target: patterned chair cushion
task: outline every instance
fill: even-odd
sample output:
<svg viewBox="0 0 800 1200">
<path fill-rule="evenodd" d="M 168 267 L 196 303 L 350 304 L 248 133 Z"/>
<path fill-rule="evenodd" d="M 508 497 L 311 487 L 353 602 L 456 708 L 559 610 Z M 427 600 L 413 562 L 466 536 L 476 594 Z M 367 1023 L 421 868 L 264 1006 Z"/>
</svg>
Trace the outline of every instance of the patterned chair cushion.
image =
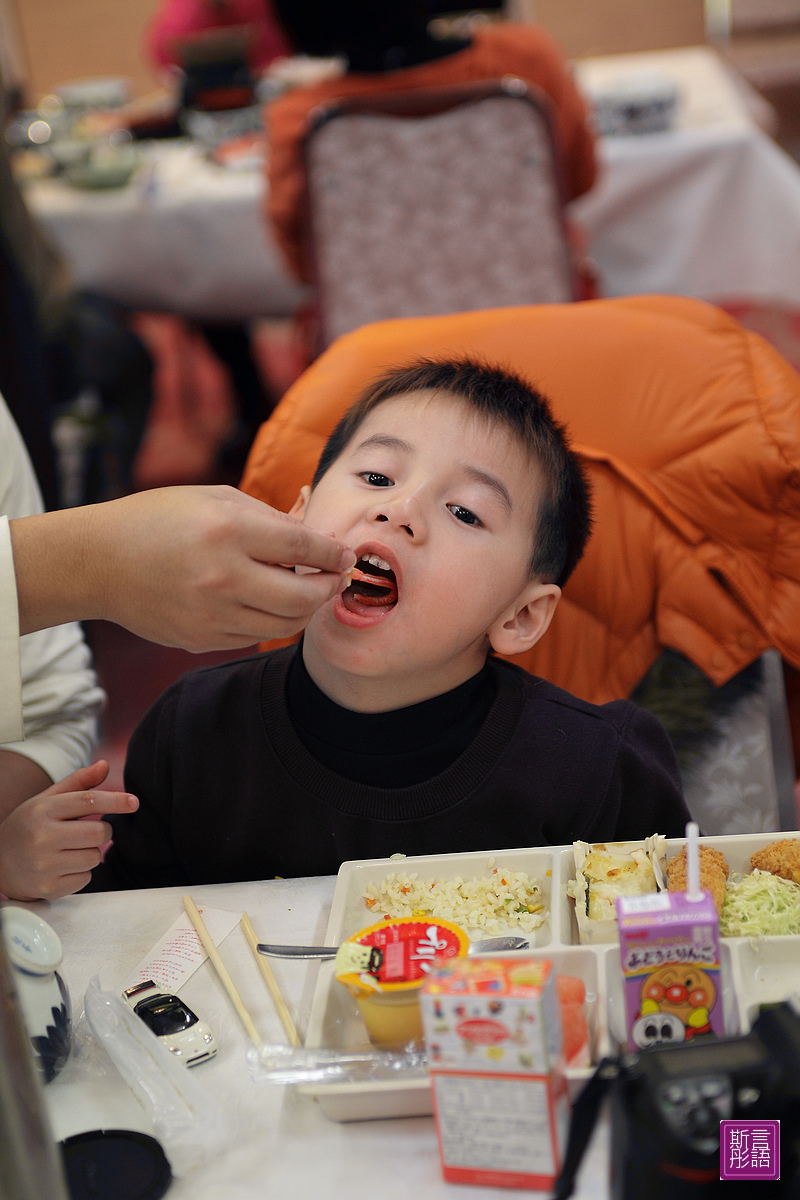
<svg viewBox="0 0 800 1200">
<path fill-rule="evenodd" d="M 386 318 L 441 314 L 509 305 L 571 301 L 574 297 L 573 273 L 562 213 L 557 167 L 547 113 L 536 97 L 499 94 L 426 116 L 399 116 L 365 112 L 334 112 L 309 135 L 307 150 L 310 214 L 325 343 L 368 322 Z"/>
<path fill-rule="evenodd" d="M 687 805 L 704 835 L 753 833 L 797 828 L 797 812 L 794 799 L 795 772 L 780 658 L 774 650 L 769 650 L 722 686 L 716 687 L 688 660 L 668 649 L 663 651 L 631 697 L 658 717 L 665 726 L 676 749 Z"/>
</svg>

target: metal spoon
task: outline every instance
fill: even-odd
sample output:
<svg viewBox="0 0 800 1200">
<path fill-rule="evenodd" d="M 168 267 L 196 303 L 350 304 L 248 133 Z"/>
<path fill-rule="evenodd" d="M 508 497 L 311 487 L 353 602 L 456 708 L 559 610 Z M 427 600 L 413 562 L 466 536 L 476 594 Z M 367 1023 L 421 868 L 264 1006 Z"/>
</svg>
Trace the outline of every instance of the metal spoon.
<svg viewBox="0 0 800 1200">
<path fill-rule="evenodd" d="M 335 946 L 305 946 L 258 944 L 257 951 L 266 956 L 289 958 L 324 959 L 335 957 L 339 948 Z M 470 943 L 468 954 L 492 953 L 509 950 L 525 950 L 530 948 L 530 942 L 525 938 L 514 935 L 506 935 L 481 940 Z"/>
</svg>

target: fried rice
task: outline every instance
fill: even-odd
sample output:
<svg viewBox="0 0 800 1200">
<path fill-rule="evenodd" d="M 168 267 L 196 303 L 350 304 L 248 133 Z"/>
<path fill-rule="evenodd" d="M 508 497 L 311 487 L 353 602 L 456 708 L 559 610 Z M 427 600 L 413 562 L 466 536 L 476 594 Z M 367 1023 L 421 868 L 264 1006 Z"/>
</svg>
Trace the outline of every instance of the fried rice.
<svg viewBox="0 0 800 1200">
<path fill-rule="evenodd" d="M 430 917 L 448 920 L 465 929 L 490 934 L 501 934 L 511 931 L 530 933 L 543 924 L 547 917 L 547 910 L 540 884 L 525 873 L 497 867 L 491 864 L 485 876 L 466 879 L 459 876 L 439 880 L 421 879 L 417 873 L 392 872 L 378 884 L 369 884 L 363 894 L 367 908 L 377 920 L 414 916 L 423 919 Z"/>
</svg>

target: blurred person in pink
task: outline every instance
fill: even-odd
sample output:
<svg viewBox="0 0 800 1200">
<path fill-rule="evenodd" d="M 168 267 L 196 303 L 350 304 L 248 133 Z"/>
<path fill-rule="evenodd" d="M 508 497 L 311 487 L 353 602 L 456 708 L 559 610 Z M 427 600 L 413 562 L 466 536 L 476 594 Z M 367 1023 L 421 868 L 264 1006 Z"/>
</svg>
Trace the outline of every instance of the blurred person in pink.
<svg viewBox="0 0 800 1200">
<path fill-rule="evenodd" d="M 183 109 L 197 107 L 211 111 L 244 108 L 255 103 L 255 78 L 275 59 L 290 54 L 288 43 L 272 10 L 271 0 L 163 0 L 145 34 L 144 45 L 146 57 L 162 72 L 183 80 L 180 84 L 180 104 Z M 239 408 L 233 433 L 219 449 L 213 475 L 215 482 L 237 482 L 256 431 L 272 410 L 277 399 L 258 366 L 248 322 L 206 318 L 195 323 L 212 352 L 228 371 Z"/>
<path fill-rule="evenodd" d="M 164 0 L 145 34 L 145 46 L 148 57 L 160 67 L 181 66 L 180 43 L 199 35 L 234 27 L 248 26 L 250 31 L 248 63 L 252 70 L 261 71 L 275 59 L 290 53 L 285 37 L 272 11 L 270 0 Z"/>
</svg>

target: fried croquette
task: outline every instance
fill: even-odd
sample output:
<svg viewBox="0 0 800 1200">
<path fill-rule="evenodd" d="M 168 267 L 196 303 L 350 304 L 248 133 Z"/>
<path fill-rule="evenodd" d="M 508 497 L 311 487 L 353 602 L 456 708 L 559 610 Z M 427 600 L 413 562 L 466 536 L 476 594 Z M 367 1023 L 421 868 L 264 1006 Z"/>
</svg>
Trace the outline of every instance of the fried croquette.
<svg viewBox="0 0 800 1200">
<path fill-rule="evenodd" d="M 710 892 L 718 912 L 721 912 L 725 898 L 729 868 L 724 856 L 720 851 L 701 845 L 699 849 L 700 883 L 701 888 Z M 667 867 L 668 887 L 670 891 L 687 891 L 688 874 L 686 856 L 686 847 L 684 846 L 679 854 L 670 860 Z"/>
<path fill-rule="evenodd" d="M 750 860 L 752 869 L 763 870 L 787 880 L 800 884 L 800 839 L 783 839 L 767 846 L 753 854 Z"/>
</svg>

